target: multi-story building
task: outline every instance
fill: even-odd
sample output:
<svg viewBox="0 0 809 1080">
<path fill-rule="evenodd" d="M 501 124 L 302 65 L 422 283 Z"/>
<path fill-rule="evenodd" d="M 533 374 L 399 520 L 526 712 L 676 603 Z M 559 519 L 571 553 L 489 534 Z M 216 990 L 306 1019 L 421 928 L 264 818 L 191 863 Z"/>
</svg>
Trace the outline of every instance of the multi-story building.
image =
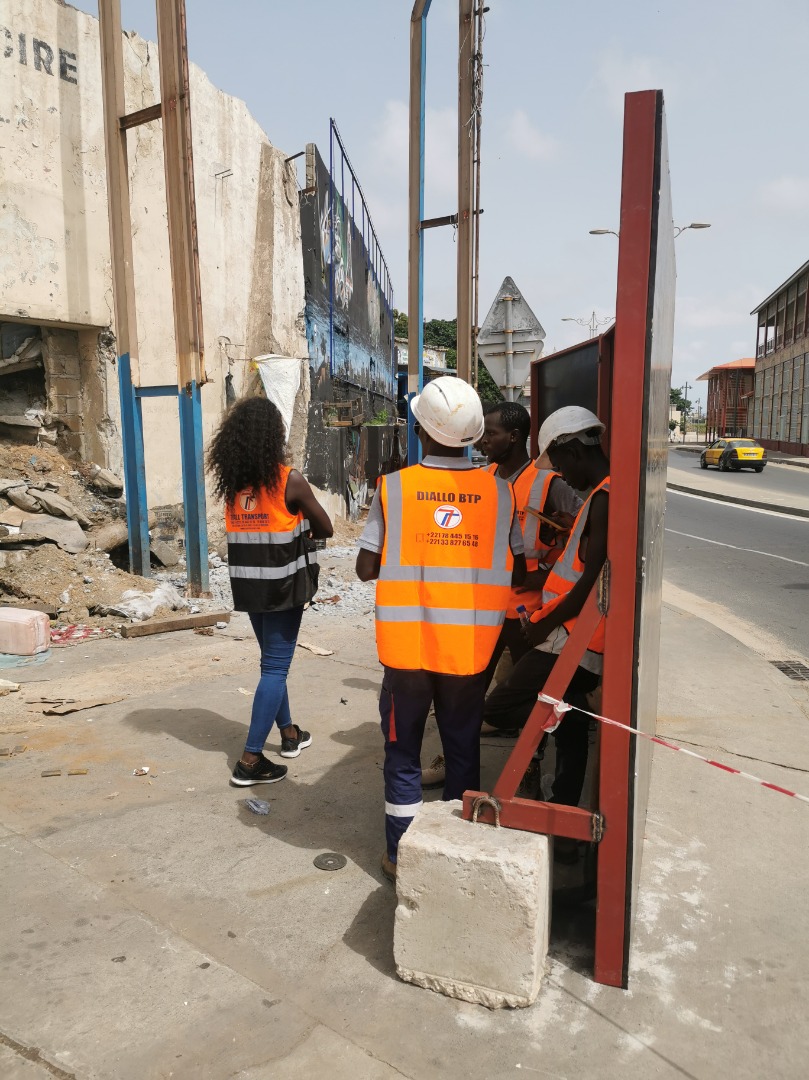
<svg viewBox="0 0 809 1080">
<path fill-rule="evenodd" d="M 699 381 L 708 381 L 706 409 L 706 437 L 711 440 L 718 438 L 747 436 L 749 432 L 748 417 L 748 402 L 754 391 L 755 358 L 744 358 L 715 366 L 699 377 Z"/>
<path fill-rule="evenodd" d="M 809 261 L 807 261 L 751 312 L 758 318 L 754 395 L 752 414 L 751 435 L 768 448 L 795 455 L 809 456 L 809 306 L 806 301 L 809 285 Z"/>
</svg>

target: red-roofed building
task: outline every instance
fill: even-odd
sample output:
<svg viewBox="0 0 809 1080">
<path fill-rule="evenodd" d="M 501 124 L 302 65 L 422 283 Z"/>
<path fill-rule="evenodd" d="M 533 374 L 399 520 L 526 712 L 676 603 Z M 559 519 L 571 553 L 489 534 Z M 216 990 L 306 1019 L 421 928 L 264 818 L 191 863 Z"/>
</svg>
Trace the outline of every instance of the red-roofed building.
<svg viewBox="0 0 809 1080">
<path fill-rule="evenodd" d="M 750 434 L 766 448 L 809 457 L 809 302 L 809 262 L 806 262 L 785 281 L 752 312 L 757 315 L 757 337 L 755 393 Z"/>
<path fill-rule="evenodd" d="M 699 377 L 699 381 L 708 381 L 706 412 L 706 435 L 708 440 L 727 437 L 743 437 L 748 435 L 748 404 L 753 395 L 756 362 L 754 358 L 744 358 L 715 366 Z"/>
</svg>

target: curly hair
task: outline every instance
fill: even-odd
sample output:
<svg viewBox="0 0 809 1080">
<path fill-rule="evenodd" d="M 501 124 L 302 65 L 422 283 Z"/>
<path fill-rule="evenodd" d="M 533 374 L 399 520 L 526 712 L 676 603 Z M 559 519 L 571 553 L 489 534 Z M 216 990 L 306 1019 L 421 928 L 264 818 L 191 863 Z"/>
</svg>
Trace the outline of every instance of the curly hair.
<svg viewBox="0 0 809 1080">
<path fill-rule="evenodd" d="M 207 453 L 207 469 L 214 479 L 214 494 L 230 505 L 240 491 L 250 488 L 257 490 L 262 487 L 271 492 L 279 485 L 281 467 L 286 461 L 286 442 L 284 424 L 280 411 L 273 403 L 262 397 L 250 397 L 239 401 L 227 412 L 214 436 Z"/>
</svg>

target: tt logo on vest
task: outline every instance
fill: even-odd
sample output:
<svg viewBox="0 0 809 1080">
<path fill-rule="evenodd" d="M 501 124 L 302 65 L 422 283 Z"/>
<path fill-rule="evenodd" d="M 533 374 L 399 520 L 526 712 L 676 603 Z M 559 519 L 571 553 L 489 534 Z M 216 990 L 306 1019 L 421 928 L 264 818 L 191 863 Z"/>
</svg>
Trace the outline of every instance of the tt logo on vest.
<svg viewBox="0 0 809 1080">
<path fill-rule="evenodd" d="M 448 504 L 441 504 L 434 512 L 434 519 L 436 523 L 440 528 L 449 530 L 457 528 L 462 523 L 462 512 L 457 508 Z"/>
<path fill-rule="evenodd" d="M 255 510 L 257 505 L 257 498 L 253 492 L 245 492 L 239 495 L 239 502 L 242 509 L 246 512 L 251 512 Z"/>
</svg>

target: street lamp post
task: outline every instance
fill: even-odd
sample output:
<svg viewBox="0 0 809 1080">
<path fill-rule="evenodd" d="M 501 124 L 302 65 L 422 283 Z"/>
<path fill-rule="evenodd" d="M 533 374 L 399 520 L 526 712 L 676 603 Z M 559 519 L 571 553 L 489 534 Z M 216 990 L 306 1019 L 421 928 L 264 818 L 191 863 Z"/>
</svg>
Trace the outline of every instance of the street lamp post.
<svg viewBox="0 0 809 1080">
<path fill-rule="evenodd" d="M 563 317 L 561 321 L 573 321 L 579 325 L 589 329 L 591 338 L 597 336 L 599 328 L 612 322 L 614 317 L 610 317 L 598 318 L 594 310 L 589 319 L 578 318 L 574 317 Z"/>
</svg>

